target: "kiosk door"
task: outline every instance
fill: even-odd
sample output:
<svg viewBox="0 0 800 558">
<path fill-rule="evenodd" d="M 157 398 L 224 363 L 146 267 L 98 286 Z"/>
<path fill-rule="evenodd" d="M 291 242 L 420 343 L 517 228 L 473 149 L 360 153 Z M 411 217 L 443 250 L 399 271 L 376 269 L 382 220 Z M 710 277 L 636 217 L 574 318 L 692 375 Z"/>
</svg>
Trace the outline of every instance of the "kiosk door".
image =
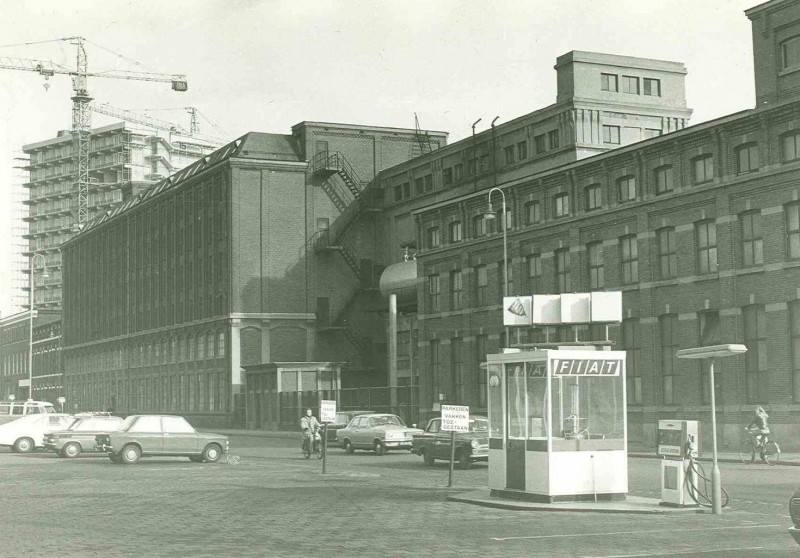
<svg viewBox="0 0 800 558">
<path fill-rule="evenodd" d="M 525 378 L 524 367 L 522 363 L 514 363 L 506 365 L 507 375 L 507 390 L 508 422 L 506 430 L 506 486 L 510 489 L 526 490 L 526 464 L 525 393 Z"/>
</svg>

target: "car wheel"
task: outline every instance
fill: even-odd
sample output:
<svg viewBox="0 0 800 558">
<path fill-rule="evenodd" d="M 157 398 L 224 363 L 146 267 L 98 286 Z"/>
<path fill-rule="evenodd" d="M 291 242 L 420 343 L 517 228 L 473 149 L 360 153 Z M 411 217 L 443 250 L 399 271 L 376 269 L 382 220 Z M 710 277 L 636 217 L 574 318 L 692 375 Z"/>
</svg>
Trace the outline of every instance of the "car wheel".
<svg viewBox="0 0 800 558">
<path fill-rule="evenodd" d="M 116 464 L 120 464 L 123 462 L 122 461 L 121 457 L 115 454 L 109 454 L 109 458 L 112 463 Z"/>
<path fill-rule="evenodd" d="M 376 456 L 381 456 L 385 454 L 386 450 L 384 444 L 381 442 L 376 440 L 374 443 L 374 449 Z"/>
<path fill-rule="evenodd" d="M 471 461 L 469 451 L 463 450 L 456 455 L 456 459 L 458 463 L 459 468 L 463 470 L 470 469 Z"/>
<path fill-rule="evenodd" d="M 354 453 L 354 449 L 352 444 L 350 440 L 349 439 L 345 439 L 343 446 L 347 454 L 352 454 Z"/>
<path fill-rule="evenodd" d="M 189 460 L 194 463 L 199 463 L 203 462 L 203 460 L 202 456 L 189 456 Z"/>
<path fill-rule="evenodd" d="M 434 466 L 435 464 L 435 458 L 431 456 L 429 452 L 427 450 L 423 450 L 422 455 L 425 465 L 430 466 Z"/>
<path fill-rule="evenodd" d="M 220 458 L 222 454 L 222 450 L 220 446 L 216 444 L 212 443 L 212 444 L 207 445 L 203 452 L 202 456 L 202 460 L 207 463 L 212 463 L 217 462 Z"/>
<path fill-rule="evenodd" d="M 134 464 L 138 462 L 141 456 L 141 449 L 137 445 L 133 444 L 128 444 L 123 447 L 121 454 L 121 463 L 129 465 Z"/>
<path fill-rule="evenodd" d="M 66 458 L 72 458 L 76 457 L 81 454 L 82 449 L 80 445 L 76 442 L 70 442 L 63 447 L 60 452 L 60 456 Z"/>
<path fill-rule="evenodd" d="M 17 440 L 14 444 L 13 448 L 15 452 L 22 453 L 29 453 L 34 450 L 35 444 L 32 438 L 24 437 Z"/>
</svg>

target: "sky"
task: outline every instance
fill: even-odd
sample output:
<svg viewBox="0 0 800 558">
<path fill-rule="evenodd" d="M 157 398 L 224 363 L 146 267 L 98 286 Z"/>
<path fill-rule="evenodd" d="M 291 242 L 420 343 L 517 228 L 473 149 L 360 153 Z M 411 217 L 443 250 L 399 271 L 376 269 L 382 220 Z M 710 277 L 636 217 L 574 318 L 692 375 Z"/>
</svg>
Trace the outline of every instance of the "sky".
<svg viewBox="0 0 800 558">
<path fill-rule="evenodd" d="M 478 133 L 499 115 L 498 124 L 554 103 L 556 95 L 555 59 L 573 49 L 683 62 L 687 68 L 687 103 L 694 111 L 690 124 L 697 124 L 754 106 L 751 30 L 743 11 L 762 2 L 758 0 L 465 0 L 169 0 L 39 0 L 35 2 L 0 0 L 0 57 L 39 59 L 75 68 L 75 47 L 57 39 L 74 36 L 85 37 L 89 72 L 132 70 L 187 74 L 190 89 L 184 93 L 173 92 L 168 84 L 116 79 L 90 79 L 89 90 L 96 100 L 189 127 L 189 117 L 182 107 L 196 106 L 202 115 L 199 132 L 232 139 L 250 131 L 289 134 L 292 125 L 306 120 L 413 128 L 415 112 L 423 129 L 448 132 L 450 143 L 469 136 L 473 122 L 482 117 Z M 71 80 L 60 74 L 46 81 L 38 73 L 0 69 L 0 316 L 11 313 L 9 258 L 12 220 L 10 193 L 14 183 L 14 160 L 23 145 L 44 140 L 71 126 Z M 92 126 L 112 123 L 109 118 L 94 114 Z"/>
</svg>

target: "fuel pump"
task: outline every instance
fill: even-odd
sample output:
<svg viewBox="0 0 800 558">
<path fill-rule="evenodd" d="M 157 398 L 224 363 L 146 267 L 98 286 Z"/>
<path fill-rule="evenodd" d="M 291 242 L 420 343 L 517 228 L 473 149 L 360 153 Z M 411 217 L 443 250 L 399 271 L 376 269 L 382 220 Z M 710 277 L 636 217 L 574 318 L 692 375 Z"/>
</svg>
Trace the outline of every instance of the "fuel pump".
<svg viewBox="0 0 800 558">
<path fill-rule="evenodd" d="M 696 470 L 691 464 L 698 454 L 698 421 L 680 420 L 660 420 L 658 424 L 658 444 L 657 453 L 663 458 L 661 462 L 661 481 L 662 493 L 661 506 L 688 507 L 699 505 L 692 493 L 697 485 Z"/>
</svg>

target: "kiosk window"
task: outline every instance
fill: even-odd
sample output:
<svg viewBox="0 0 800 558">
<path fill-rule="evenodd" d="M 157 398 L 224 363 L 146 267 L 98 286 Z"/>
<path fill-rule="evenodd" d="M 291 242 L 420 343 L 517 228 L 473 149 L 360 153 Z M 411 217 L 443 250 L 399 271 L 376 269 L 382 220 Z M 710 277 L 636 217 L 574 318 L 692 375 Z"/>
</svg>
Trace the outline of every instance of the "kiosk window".
<svg viewBox="0 0 800 558">
<path fill-rule="evenodd" d="M 546 374 L 546 361 L 541 362 L 526 362 L 526 369 L 527 391 L 526 393 L 527 409 L 527 425 L 528 431 L 526 436 L 530 439 L 547 439 L 546 402 L 546 389 L 547 385 Z"/>
<path fill-rule="evenodd" d="M 490 427 L 490 437 L 495 438 L 504 438 L 504 426 L 505 422 L 503 412 L 502 398 L 503 394 L 502 371 L 502 366 L 498 364 L 490 364 L 487 371 L 488 383 L 488 407 Z"/>
<path fill-rule="evenodd" d="M 507 390 L 508 420 L 508 438 L 524 438 L 527 436 L 526 429 L 526 394 L 524 366 L 520 363 L 515 363 L 507 365 L 507 379 L 508 383 Z"/>
</svg>

